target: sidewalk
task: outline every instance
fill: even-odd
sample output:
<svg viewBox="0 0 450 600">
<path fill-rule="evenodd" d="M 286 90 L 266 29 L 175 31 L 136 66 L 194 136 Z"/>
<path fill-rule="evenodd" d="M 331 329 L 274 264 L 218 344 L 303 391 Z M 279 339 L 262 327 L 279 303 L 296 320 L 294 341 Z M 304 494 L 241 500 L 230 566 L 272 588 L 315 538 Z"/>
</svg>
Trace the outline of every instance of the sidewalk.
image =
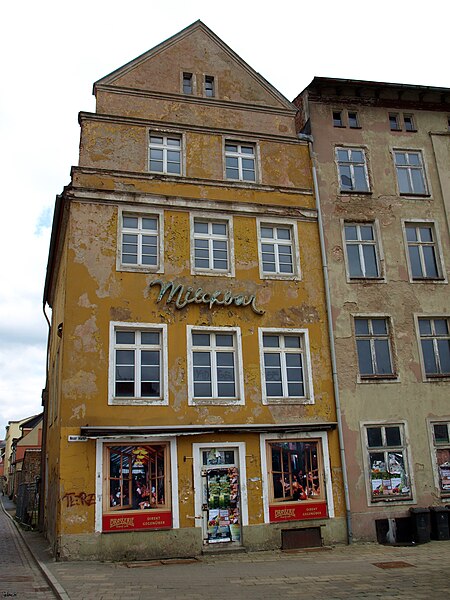
<svg viewBox="0 0 450 600">
<path fill-rule="evenodd" d="M 242 553 L 238 554 L 207 555 L 191 560 L 173 560 L 124 563 L 78 562 L 54 562 L 49 553 L 48 545 L 39 533 L 24 531 L 22 536 L 48 577 L 58 595 L 52 596 L 24 595 L 17 598 L 61 598 L 65 600 L 144 600 L 148 599 L 157 600 L 267 600 L 309 597 L 322 600 L 394 598 L 404 600 L 450 598 L 449 580 L 447 566 L 450 562 L 450 541 L 440 542 L 435 541 L 420 546 L 404 547 L 383 546 L 376 544 L 358 544 L 314 551 Z M 0 561 L 0 599 L 3 589 L 3 575 L 7 559 Z"/>
</svg>

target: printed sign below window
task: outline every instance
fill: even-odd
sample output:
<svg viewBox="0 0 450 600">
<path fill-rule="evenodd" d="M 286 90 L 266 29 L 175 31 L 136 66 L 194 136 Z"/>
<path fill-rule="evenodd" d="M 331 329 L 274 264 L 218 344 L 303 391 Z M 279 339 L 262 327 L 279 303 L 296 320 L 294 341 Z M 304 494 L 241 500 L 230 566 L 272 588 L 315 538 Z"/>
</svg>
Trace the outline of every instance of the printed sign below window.
<svg viewBox="0 0 450 600">
<path fill-rule="evenodd" d="M 269 518 L 270 522 L 278 522 L 300 520 L 328 518 L 326 502 L 306 502 L 303 504 L 298 503 L 294 504 L 281 504 L 269 506 Z"/>
<path fill-rule="evenodd" d="M 138 513 L 119 513 L 103 515 L 103 532 L 108 532 L 157 529 L 168 529 L 172 527 L 172 516 L 171 512 L 161 512 L 152 510 Z"/>
</svg>

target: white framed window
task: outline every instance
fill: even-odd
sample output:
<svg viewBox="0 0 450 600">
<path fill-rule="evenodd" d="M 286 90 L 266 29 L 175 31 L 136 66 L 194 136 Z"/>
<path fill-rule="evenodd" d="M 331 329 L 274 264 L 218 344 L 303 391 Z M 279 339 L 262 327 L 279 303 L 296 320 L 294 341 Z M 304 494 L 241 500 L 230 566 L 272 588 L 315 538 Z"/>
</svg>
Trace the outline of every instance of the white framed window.
<svg viewBox="0 0 450 600">
<path fill-rule="evenodd" d="M 250 182 L 256 182 L 256 148 L 254 143 L 237 142 L 230 140 L 225 140 L 225 171 L 226 179 L 230 180 Z"/>
<path fill-rule="evenodd" d="M 266 221 L 258 218 L 258 245 L 260 269 L 260 275 L 261 279 L 267 278 L 282 279 L 300 279 L 300 261 L 297 228 L 297 222 L 275 221 Z"/>
<path fill-rule="evenodd" d="M 110 322 L 110 357 L 109 404 L 168 404 L 167 345 L 167 324 L 151 324 L 116 322 Z"/>
<path fill-rule="evenodd" d="M 258 328 L 259 338 L 262 397 L 263 404 L 282 403 L 295 403 L 310 404 L 314 403 L 308 329 L 301 329 Z"/>
<path fill-rule="evenodd" d="M 339 110 L 334 110 L 332 113 L 333 126 L 336 127 L 345 127 L 343 117 L 343 111 Z"/>
<path fill-rule="evenodd" d="M 367 477 L 370 502 L 411 500 L 412 496 L 410 471 L 404 425 L 401 423 L 377 424 L 364 424 L 363 429 L 363 441 L 366 451 Z"/>
<path fill-rule="evenodd" d="M 348 122 L 349 128 L 353 128 L 357 129 L 360 128 L 358 113 L 355 111 L 348 111 Z"/>
<path fill-rule="evenodd" d="M 149 137 L 149 171 L 152 173 L 157 173 L 171 175 L 182 175 L 182 139 L 180 135 L 174 134 L 169 134 L 157 132 L 150 132 Z"/>
<path fill-rule="evenodd" d="M 341 192 L 369 192 L 370 190 L 368 173 L 365 152 L 363 148 L 346 148 L 340 147 L 336 149 L 336 157 L 339 177 L 340 189 Z"/>
<path fill-rule="evenodd" d="M 209 275 L 230 276 L 234 276 L 234 254 L 232 218 L 218 218 L 214 215 L 199 215 L 191 214 L 191 258 L 192 274 L 200 273 Z"/>
<path fill-rule="evenodd" d="M 443 272 L 442 257 L 434 223 L 425 221 L 413 222 L 404 221 L 404 229 L 410 278 L 413 281 L 418 281 L 443 279 Z"/>
<path fill-rule="evenodd" d="M 411 195 L 428 195 L 428 192 L 422 155 L 421 151 L 394 150 L 394 161 L 396 170 L 398 187 L 400 194 Z"/>
<path fill-rule="evenodd" d="M 359 376 L 361 380 L 386 379 L 396 378 L 392 356 L 392 336 L 390 320 L 388 317 L 384 317 L 374 316 L 372 317 L 354 316 L 356 344 L 358 358 Z"/>
<path fill-rule="evenodd" d="M 447 317 L 418 317 L 418 329 L 420 340 L 421 355 L 423 368 L 426 378 L 433 378 L 437 379 L 450 377 L 450 319 Z"/>
<path fill-rule="evenodd" d="M 437 486 L 440 492 L 441 496 L 446 497 L 450 496 L 450 421 L 441 421 L 439 422 L 432 422 L 431 427 L 433 450 L 437 476 Z"/>
<path fill-rule="evenodd" d="M 380 253 L 376 225 L 372 222 L 358 223 L 344 222 L 343 228 L 346 252 L 347 270 L 350 279 L 377 279 L 381 278 Z"/>
<path fill-rule="evenodd" d="M 130 209 L 119 207 L 118 224 L 118 237 L 117 270 L 153 272 L 159 273 L 163 271 L 164 248 L 163 243 L 163 211 L 147 212 L 147 209 L 135 208 Z"/>
<path fill-rule="evenodd" d="M 403 129 L 407 132 L 413 132 L 417 131 L 413 114 L 404 114 L 400 115 L 399 113 L 389 113 L 389 123 L 391 131 L 402 131 Z"/>
<path fill-rule="evenodd" d="M 389 114 L 389 118 L 390 130 L 393 131 L 401 131 L 400 118 L 399 114 L 397 113 L 391 113 Z"/>
<path fill-rule="evenodd" d="M 218 328 L 187 326 L 188 340 L 188 377 L 189 405 L 206 404 L 244 404 L 244 394 L 242 360 L 241 335 L 239 327 L 225 328 Z"/>
</svg>

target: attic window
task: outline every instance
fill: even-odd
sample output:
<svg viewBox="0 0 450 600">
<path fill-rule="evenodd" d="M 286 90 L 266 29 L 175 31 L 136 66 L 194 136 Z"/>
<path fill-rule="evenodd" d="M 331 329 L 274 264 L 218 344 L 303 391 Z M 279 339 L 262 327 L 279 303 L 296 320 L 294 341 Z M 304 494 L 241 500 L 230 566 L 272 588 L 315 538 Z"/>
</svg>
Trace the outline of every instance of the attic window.
<svg viewBox="0 0 450 600">
<path fill-rule="evenodd" d="M 214 78 L 213 76 L 205 75 L 204 84 L 204 92 L 206 97 L 215 97 Z"/>
<path fill-rule="evenodd" d="M 183 72 L 183 93 L 186 94 L 192 94 L 193 92 L 192 79 L 192 73 Z"/>
</svg>

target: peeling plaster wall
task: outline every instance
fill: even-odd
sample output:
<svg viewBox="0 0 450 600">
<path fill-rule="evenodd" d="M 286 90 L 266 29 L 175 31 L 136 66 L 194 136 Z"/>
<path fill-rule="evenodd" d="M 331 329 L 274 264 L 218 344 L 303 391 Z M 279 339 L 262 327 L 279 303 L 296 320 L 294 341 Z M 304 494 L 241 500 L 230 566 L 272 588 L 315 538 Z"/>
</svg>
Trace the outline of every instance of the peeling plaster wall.
<svg viewBox="0 0 450 600">
<path fill-rule="evenodd" d="M 442 183 L 447 204 L 449 196 L 448 176 L 449 136 L 434 138 L 438 158 L 436 162 L 429 131 L 438 131 L 446 126 L 446 113 L 404 108 L 405 114 L 414 113 L 417 132 L 390 132 L 388 112 L 403 113 L 397 102 L 392 108 L 373 106 L 347 94 L 339 98 L 332 89 L 322 91 L 322 102 L 315 98 L 309 105 L 328 257 L 338 372 L 355 539 L 375 539 L 375 518 L 406 516 L 411 504 L 422 506 L 445 503 L 435 485 L 435 467 L 429 425 L 431 419 L 449 419 L 449 381 L 425 382 L 421 365 L 419 340 L 413 315 L 449 315 L 449 295 L 447 282 L 410 283 L 402 221 L 433 220 L 438 231 L 447 279 L 450 267 L 450 245 L 448 221 L 441 189 Z M 407 442 L 410 452 L 410 469 L 413 486 L 413 501 L 371 503 L 364 459 L 366 451 L 361 424 L 370 423 L 406 423 Z M 390 317 L 393 330 L 393 355 L 398 381 L 358 382 L 358 366 L 353 319 L 355 315 L 373 316 L 386 315 Z M 343 222 L 376 222 L 380 236 L 382 280 L 349 282 L 347 278 L 343 232 Z M 431 197 L 405 197 L 399 195 L 392 151 L 398 148 L 422 150 Z M 362 148 L 366 151 L 371 194 L 339 193 L 335 148 L 339 146 Z M 337 128 L 332 126 L 332 110 L 342 110 L 345 119 L 347 110 L 357 111 L 361 129 Z"/>
</svg>

